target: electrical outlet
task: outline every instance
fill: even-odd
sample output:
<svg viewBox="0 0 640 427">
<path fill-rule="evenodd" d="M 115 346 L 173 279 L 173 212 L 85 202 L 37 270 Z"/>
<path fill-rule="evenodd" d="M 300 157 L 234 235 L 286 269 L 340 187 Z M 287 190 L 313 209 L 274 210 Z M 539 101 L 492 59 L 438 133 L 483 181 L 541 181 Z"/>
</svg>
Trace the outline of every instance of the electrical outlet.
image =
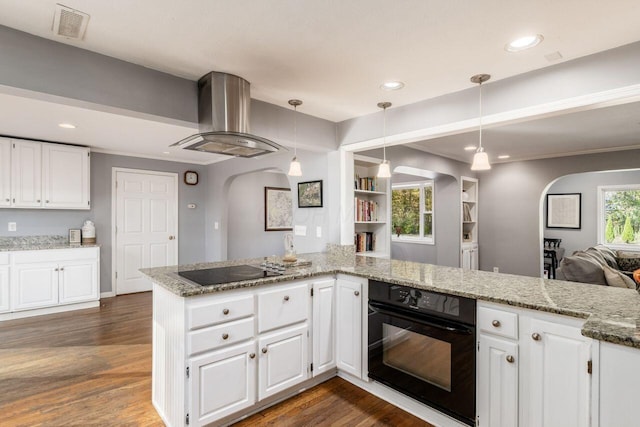
<svg viewBox="0 0 640 427">
<path fill-rule="evenodd" d="M 214 230 L 218 230 L 219 228 L 219 224 L 216 220 L 216 222 L 214 222 Z"/>
<path fill-rule="evenodd" d="M 322 236 L 322 228 L 321 226 L 317 226 L 316 229 L 316 236 L 319 238 L 323 237 Z"/>
<path fill-rule="evenodd" d="M 493 267 L 493 272 L 495 273 L 499 273 L 499 268 L 497 267 Z"/>
<path fill-rule="evenodd" d="M 16 222 L 9 222 L 8 225 L 8 231 L 17 231 L 17 226 Z"/>
<path fill-rule="evenodd" d="M 303 225 L 295 225 L 294 230 L 294 234 L 298 236 L 306 236 L 307 232 L 307 227 Z"/>
</svg>

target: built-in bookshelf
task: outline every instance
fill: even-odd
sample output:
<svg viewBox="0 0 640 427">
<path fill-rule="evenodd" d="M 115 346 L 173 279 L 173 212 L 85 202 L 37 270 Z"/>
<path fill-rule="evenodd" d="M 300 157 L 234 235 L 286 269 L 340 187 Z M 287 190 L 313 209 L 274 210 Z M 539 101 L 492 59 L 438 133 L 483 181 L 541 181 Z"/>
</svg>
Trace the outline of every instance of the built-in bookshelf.
<svg viewBox="0 0 640 427">
<path fill-rule="evenodd" d="M 466 177 L 461 177 L 461 267 L 469 269 L 478 269 L 478 179 Z"/>
<path fill-rule="evenodd" d="M 390 253 L 390 229 L 388 223 L 390 202 L 388 190 L 389 186 L 389 179 L 376 178 L 377 171 L 380 160 L 354 155 L 354 242 L 357 254 L 370 256 L 389 257 Z"/>
</svg>

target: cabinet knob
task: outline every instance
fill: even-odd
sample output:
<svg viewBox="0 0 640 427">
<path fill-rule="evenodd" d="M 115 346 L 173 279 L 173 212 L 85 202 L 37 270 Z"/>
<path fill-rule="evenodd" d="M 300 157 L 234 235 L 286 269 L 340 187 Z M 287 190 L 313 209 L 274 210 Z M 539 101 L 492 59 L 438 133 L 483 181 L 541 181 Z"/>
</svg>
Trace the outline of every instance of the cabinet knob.
<svg viewBox="0 0 640 427">
<path fill-rule="evenodd" d="M 493 326 L 496 327 L 496 328 L 501 326 L 501 322 L 498 320 L 493 320 L 492 323 Z"/>
<path fill-rule="evenodd" d="M 59 271 L 64 271 L 64 267 L 60 267 L 62 268 L 59 268 Z"/>
<path fill-rule="evenodd" d="M 56 272 L 60 270 L 57 268 L 55 268 L 54 271 L 56 271 Z"/>
<path fill-rule="evenodd" d="M 223 308 L 223 313 L 224 315 L 228 315 L 229 313 L 229 309 L 225 308 L 224 310 Z"/>
<path fill-rule="evenodd" d="M 536 341 L 540 341 L 541 339 L 541 337 L 539 333 L 533 333 L 532 335 L 532 339 Z"/>
<path fill-rule="evenodd" d="M 49 200 L 46 200 L 45 203 L 50 203 Z"/>
<path fill-rule="evenodd" d="M 40 203 L 42 201 L 39 199 L 38 198 L 37 203 Z"/>
<path fill-rule="evenodd" d="M 222 339 L 225 340 L 227 340 L 229 338 L 229 334 L 225 333 L 222 334 Z"/>
<path fill-rule="evenodd" d="M 171 235 L 170 237 L 169 235 L 169 240 L 174 240 L 175 238 L 175 236 Z"/>
<path fill-rule="evenodd" d="M 359 294 L 359 291 L 354 291 L 354 294 L 356 297 L 359 296 L 360 292 Z"/>
<path fill-rule="evenodd" d="M 263 349 L 261 350 L 263 354 L 265 354 L 269 351 L 268 350 L 265 346 L 265 348 L 261 348 Z"/>
<path fill-rule="evenodd" d="M 506 361 L 509 363 L 514 363 L 515 359 L 514 356 L 510 355 L 507 355 L 506 357 Z"/>
<path fill-rule="evenodd" d="M 288 296 L 284 296 L 284 301 L 289 301 L 290 297 Z"/>
<path fill-rule="evenodd" d="M 8 198 L 4 200 L 7 202 L 10 202 L 10 199 Z"/>
<path fill-rule="evenodd" d="M 250 353 L 249 356 L 249 358 L 254 359 L 256 357 L 255 353 Z"/>
</svg>

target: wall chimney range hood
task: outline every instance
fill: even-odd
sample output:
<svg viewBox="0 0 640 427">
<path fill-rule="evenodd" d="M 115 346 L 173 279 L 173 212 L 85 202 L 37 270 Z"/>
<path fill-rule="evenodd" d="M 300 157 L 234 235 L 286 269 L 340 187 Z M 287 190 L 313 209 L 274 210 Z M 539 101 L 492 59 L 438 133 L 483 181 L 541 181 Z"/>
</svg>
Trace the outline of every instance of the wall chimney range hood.
<svg viewBox="0 0 640 427">
<path fill-rule="evenodd" d="M 218 72 L 210 72 L 198 80 L 198 122 L 199 132 L 172 145 L 185 149 L 232 156 L 249 158 L 280 151 L 283 147 L 267 139 L 251 134 L 249 129 L 250 97 L 250 86 L 249 82 L 235 75 Z"/>
</svg>

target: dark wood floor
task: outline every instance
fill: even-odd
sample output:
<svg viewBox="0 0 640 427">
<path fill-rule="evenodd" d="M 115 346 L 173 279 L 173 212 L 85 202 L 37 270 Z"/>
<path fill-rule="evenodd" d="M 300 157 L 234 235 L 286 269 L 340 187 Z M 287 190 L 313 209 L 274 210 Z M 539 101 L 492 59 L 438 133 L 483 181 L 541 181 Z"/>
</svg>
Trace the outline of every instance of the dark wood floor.
<svg viewBox="0 0 640 427">
<path fill-rule="evenodd" d="M 0 323 L 0 426 L 15 426 L 163 426 L 151 403 L 151 292 L 104 299 L 98 308 L 10 321 Z M 339 378 L 335 378 L 245 420 L 237 426 L 259 426 L 266 425 L 289 426 L 326 425 L 339 426 L 428 426 L 424 422 L 367 393 Z"/>
</svg>

